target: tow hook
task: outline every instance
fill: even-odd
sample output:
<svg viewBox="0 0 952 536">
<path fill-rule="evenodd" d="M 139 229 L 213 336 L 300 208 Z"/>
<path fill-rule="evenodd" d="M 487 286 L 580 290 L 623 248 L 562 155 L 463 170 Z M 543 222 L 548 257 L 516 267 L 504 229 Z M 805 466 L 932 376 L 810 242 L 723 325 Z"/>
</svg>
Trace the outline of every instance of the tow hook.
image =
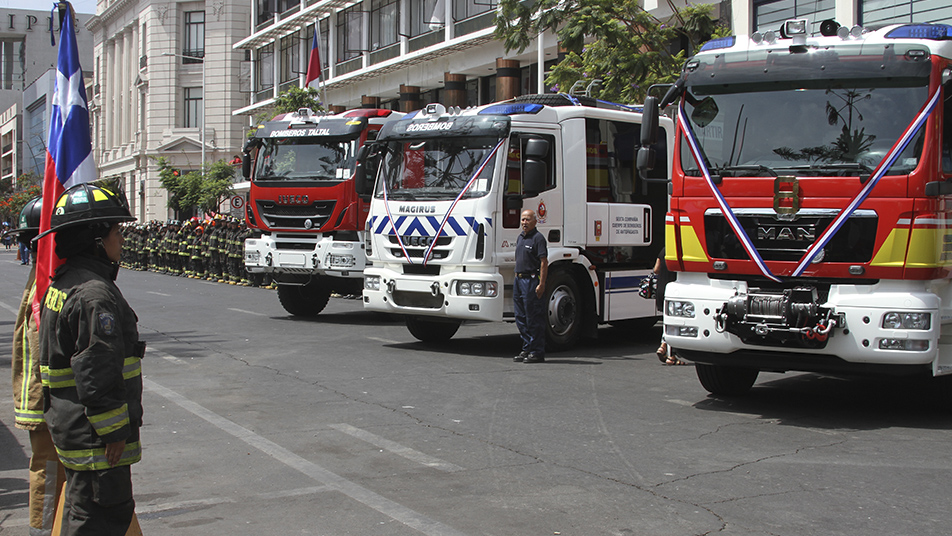
<svg viewBox="0 0 952 536">
<path fill-rule="evenodd" d="M 435 297 L 439 295 L 440 291 L 440 284 L 437 282 L 433 282 L 430 287 L 431 295 Z"/>
</svg>

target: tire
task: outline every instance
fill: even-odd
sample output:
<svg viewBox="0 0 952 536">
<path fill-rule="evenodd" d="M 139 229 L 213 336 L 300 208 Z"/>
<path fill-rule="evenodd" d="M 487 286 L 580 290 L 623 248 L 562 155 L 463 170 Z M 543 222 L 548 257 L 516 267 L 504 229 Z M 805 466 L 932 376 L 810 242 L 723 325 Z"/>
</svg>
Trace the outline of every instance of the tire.
<svg viewBox="0 0 952 536">
<path fill-rule="evenodd" d="M 747 394 L 759 375 L 758 369 L 696 363 L 695 367 L 699 381 L 706 390 L 715 395 L 728 396 L 741 396 Z"/>
<path fill-rule="evenodd" d="M 461 320 L 437 320 L 426 317 L 414 316 L 406 316 L 406 325 L 409 332 L 417 339 L 423 342 L 441 342 L 446 341 L 452 338 L 458 330 L 461 324 Z"/>
<path fill-rule="evenodd" d="M 305 286 L 295 285 L 278 285 L 278 295 L 280 303 L 287 312 L 295 316 L 309 317 L 318 315 L 327 305 L 331 290 L 319 280 L 313 280 Z"/>
<path fill-rule="evenodd" d="M 559 351 L 569 349 L 577 343 L 581 335 L 582 313 L 582 304 L 578 284 L 570 274 L 563 270 L 554 270 L 548 277 L 544 299 L 547 317 L 546 326 L 546 351 Z"/>
</svg>

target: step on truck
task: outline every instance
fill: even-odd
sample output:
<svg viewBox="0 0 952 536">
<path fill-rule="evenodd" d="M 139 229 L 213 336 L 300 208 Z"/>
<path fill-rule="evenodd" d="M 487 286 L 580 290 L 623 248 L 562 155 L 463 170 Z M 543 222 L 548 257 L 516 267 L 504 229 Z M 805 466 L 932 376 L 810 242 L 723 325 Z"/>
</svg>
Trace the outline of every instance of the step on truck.
<svg viewBox="0 0 952 536">
<path fill-rule="evenodd" d="M 411 335 L 425 342 L 452 338 L 463 321 L 513 321 L 511 295 L 521 210 L 536 211 L 539 230 L 547 240 L 549 266 L 546 293 L 547 312 L 546 347 L 550 352 L 569 347 L 582 336 L 595 336 L 598 324 L 638 320 L 652 326 L 658 319 L 653 302 L 637 296 L 639 284 L 651 271 L 661 246 L 660 234 L 667 205 L 667 175 L 663 164 L 646 180 L 636 175 L 641 115 L 636 109 L 563 94 L 529 95 L 510 101 L 461 110 L 433 104 L 385 125 L 374 145 L 367 150 L 367 168 L 377 175 L 358 173 L 358 186 L 372 198 L 365 234 L 369 266 L 364 271 L 363 301 L 366 309 L 404 315 Z M 655 150 L 668 157 L 672 144 L 664 135 Z M 671 122 L 660 125 L 671 136 Z"/>
<path fill-rule="evenodd" d="M 841 375 L 940 375 L 952 372 L 952 294 L 949 283 L 952 245 L 952 26 L 928 24 L 893 25 L 876 31 L 841 27 L 832 19 L 815 26 L 803 19 L 786 21 L 780 30 L 713 40 L 685 64 L 681 78 L 660 101 L 646 99 L 646 117 L 671 103 L 677 116 L 670 210 L 666 219 L 666 263 L 678 276 L 665 292 L 664 325 L 666 341 L 679 355 L 696 363 L 700 383 L 711 393 L 726 395 L 746 394 L 761 372 L 803 371 Z"/>
<path fill-rule="evenodd" d="M 362 285 L 362 272 L 365 266 L 363 230 L 369 206 L 355 192 L 353 176 L 356 154 L 361 146 L 374 138 L 384 123 L 403 114 L 389 110 L 369 109 L 352 110 L 336 115 L 317 113 L 305 108 L 296 112 L 280 115 L 258 127 L 246 144 L 243 159 L 243 175 L 252 182 L 245 209 L 248 227 L 260 231 L 260 237 L 246 239 L 244 245 L 244 264 L 251 274 L 268 274 L 277 286 L 278 297 L 285 310 L 293 315 L 310 316 L 319 314 L 327 304 L 331 292 L 359 295 Z"/>
</svg>

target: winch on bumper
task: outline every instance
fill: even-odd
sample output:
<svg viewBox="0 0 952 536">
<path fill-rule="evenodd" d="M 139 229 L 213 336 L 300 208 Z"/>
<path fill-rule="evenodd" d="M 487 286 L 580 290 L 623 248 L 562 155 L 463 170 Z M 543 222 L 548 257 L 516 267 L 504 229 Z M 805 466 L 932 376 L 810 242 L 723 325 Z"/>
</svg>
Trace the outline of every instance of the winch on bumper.
<svg viewBox="0 0 952 536">
<path fill-rule="evenodd" d="M 497 321 L 502 319 L 504 303 L 504 284 L 502 275 L 493 273 L 469 272 L 451 272 L 438 275 L 416 275 L 406 274 L 387 268 L 376 266 L 364 269 L 364 285 L 363 296 L 365 309 L 392 313 L 444 317 L 471 320 Z"/>
<path fill-rule="evenodd" d="M 686 357 L 701 362 L 758 368 L 762 370 L 849 371 L 860 365 L 932 365 L 935 374 L 940 325 L 938 296 L 925 290 L 922 281 L 886 281 L 865 285 L 821 285 L 805 283 L 783 289 L 750 288 L 746 281 L 714 279 L 699 273 L 678 273 L 678 280 L 667 285 L 665 293 L 664 329 L 667 342 Z"/>
</svg>

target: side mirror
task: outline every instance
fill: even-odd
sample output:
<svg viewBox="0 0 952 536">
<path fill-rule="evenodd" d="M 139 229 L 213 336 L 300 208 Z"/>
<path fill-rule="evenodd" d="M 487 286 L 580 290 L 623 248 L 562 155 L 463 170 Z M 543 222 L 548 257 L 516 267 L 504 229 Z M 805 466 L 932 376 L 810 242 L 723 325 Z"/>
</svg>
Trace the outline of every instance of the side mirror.
<svg viewBox="0 0 952 536">
<path fill-rule="evenodd" d="M 649 172 L 654 169 L 655 165 L 656 155 L 654 148 L 650 147 L 642 147 L 638 150 L 637 157 L 637 167 L 640 177 L 647 180 Z"/>
<path fill-rule="evenodd" d="M 247 152 L 242 155 L 242 175 L 246 180 L 250 180 L 251 176 L 251 166 L 252 162 L 251 157 Z"/>
<path fill-rule="evenodd" d="M 526 144 L 525 155 L 527 159 L 535 159 L 544 158 L 548 155 L 549 149 L 549 144 L 548 140 L 540 139 L 529 139 Z"/>
<path fill-rule="evenodd" d="M 524 162 L 523 169 L 523 192 L 526 197 L 533 197 L 537 195 L 545 189 L 547 173 L 547 166 L 544 161 L 536 159 L 528 159 Z"/>
<path fill-rule="evenodd" d="M 640 134 L 640 139 L 642 147 L 656 144 L 658 139 L 659 121 L 659 109 L 657 97 L 649 96 L 645 98 L 643 110 Z"/>
<path fill-rule="evenodd" d="M 356 157 L 356 161 L 354 174 L 355 190 L 359 197 L 370 197 L 373 187 L 374 174 L 368 175 L 367 171 L 368 167 L 372 170 L 376 170 L 377 156 L 370 154 L 370 145 L 362 145 L 358 151 Z"/>
</svg>

